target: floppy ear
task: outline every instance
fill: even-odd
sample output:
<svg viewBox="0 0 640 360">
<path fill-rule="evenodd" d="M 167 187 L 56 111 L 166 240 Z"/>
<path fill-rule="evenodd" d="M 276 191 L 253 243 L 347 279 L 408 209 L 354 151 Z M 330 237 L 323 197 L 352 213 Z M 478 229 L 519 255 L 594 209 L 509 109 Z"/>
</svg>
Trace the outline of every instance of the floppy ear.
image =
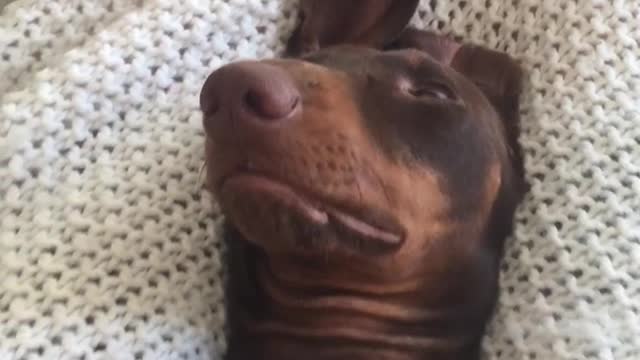
<svg viewBox="0 0 640 360">
<path fill-rule="evenodd" d="M 478 46 L 466 44 L 460 47 L 451 61 L 451 65 L 454 69 L 468 78 L 482 91 L 501 117 L 506 134 L 509 153 L 519 178 L 524 178 L 524 167 L 521 150 L 518 140 L 520 133 L 520 97 L 522 90 L 523 71 L 516 61 L 507 54 Z"/>
<path fill-rule="evenodd" d="M 407 25 L 419 4 L 419 0 L 300 0 L 300 22 L 289 40 L 287 47 L 287 55 L 297 56 L 329 46 L 340 44 L 357 44 L 380 48 L 394 40 Z"/>
<path fill-rule="evenodd" d="M 524 171 L 521 152 L 518 140 L 520 130 L 519 101 L 522 88 L 523 73 L 521 68 L 516 61 L 507 54 L 471 44 L 461 44 L 448 37 L 427 31 L 408 28 L 388 47 L 393 49 L 412 48 L 424 51 L 440 62 L 450 66 L 471 81 L 481 90 L 500 116 L 505 130 L 509 148 L 509 152 L 519 176 L 523 176 Z"/>
<path fill-rule="evenodd" d="M 507 54 L 482 47 L 468 44 L 460 47 L 452 59 L 451 66 L 457 71 L 473 81 L 495 108 L 501 119 L 505 133 L 508 155 L 513 171 L 504 171 L 501 188 L 493 207 L 490 227 L 491 238 L 498 240 L 503 239 L 512 232 L 514 212 L 524 195 L 529 189 L 529 185 L 526 181 L 522 151 L 519 141 L 520 129 L 520 97 L 522 89 L 523 72 L 517 62 Z M 502 252 L 502 241 L 497 242 Z"/>
</svg>

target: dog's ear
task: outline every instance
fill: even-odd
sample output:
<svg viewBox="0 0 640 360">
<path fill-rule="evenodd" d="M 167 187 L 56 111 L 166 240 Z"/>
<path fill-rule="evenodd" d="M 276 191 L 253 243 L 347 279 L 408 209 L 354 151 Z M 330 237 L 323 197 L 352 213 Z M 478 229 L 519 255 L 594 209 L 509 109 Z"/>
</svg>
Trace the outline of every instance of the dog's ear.
<svg viewBox="0 0 640 360">
<path fill-rule="evenodd" d="M 523 71 L 516 61 L 507 54 L 482 47 L 473 45 L 462 45 L 452 59 L 451 66 L 457 71 L 463 74 L 477 86 L 478 86 L 492 104 L 502 119 L 508 142 L 509 151 L 519 176 L 524 176 L 523 160 L 518 140 L 520 132 L 520 96 L 522 91 Z"/>
<path fill-rule="evenodd" d="M 448 65 L 474 83 L 491 103 L 501 118 L 505 129 L 510 154 L 518 172 L 518 176 L 523 176 L 522 156 L 518 141 L 520 129 L 519 106 L 519 101 L 522 89 L 523 72 L 518 63 L 507 54 L 471 44 L 461 44 L 448 37 L 427 31 L 408 28 L 392 43 L 387 47 L 393 49 L 413 48 L 424 51 L 441 63 Z"/>
<path fill-rule="evenodd" d="M 355 44 L 381 48 L 396 38 L 409 23 L 419 3 L 419 0 L 300 0 L 300 19 L 297 27 L 289 40 L 287 47 L 287 54 L 291 56 L 298 56 L 328 46 L 342 44 Z"/>
</svg>

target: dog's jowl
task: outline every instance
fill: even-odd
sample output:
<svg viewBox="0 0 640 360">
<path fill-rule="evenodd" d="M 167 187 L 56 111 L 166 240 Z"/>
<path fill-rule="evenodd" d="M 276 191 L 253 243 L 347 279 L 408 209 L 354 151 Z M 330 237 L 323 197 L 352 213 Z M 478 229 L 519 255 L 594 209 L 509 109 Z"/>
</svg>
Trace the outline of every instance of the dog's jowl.
<svg viewBox="0 0 640 360">
<path fill-rule="evenodd" d="M 225 213 L 228 229 L 226 240 L 227 286 L 228 360 L 371 359 L 399 360 L 478 359 L 481 338 L 497 297 L 499 263 L 505 238 L 509 235 L 514 211 L 526 188 L 518 139 L 519 105 L 522 72 L 508 55 L 452 40 L 436 34 L 407 27 L 418 1 L 301 1 L 301 21 L 290 38 L 286 56 L 278 59 L 232 63 L 213 72 L 202 87 L 201 102 L 206 133 L 207 183 Z"/>
</svg>

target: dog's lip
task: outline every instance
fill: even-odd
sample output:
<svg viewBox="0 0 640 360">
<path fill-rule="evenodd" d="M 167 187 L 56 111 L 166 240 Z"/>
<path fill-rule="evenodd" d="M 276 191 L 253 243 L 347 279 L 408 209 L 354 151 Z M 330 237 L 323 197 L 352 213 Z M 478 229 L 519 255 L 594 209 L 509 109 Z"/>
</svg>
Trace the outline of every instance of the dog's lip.
<svg viewBox="0 0 640 360">
<path fill-rule="evenodd" d="M 290 187 L 261 175 L 245 173 L 228 176 L 221 184 L 221 192 L 227 192 L 229 191 L 242 193 L 251 192 L 267 193 L 272 197 L 276 198 L 283 204 L 305 218 L 308 221 L 317 225 L 324 225 L 328 223 L 328 214 L 324 211 L 315 206 L 307 199 L 296 192 Z"/>
<path fill-rule="evenodd" d="M 236 191 L 256 191 L 276 198 L 291 210 L 302 216 L 310 223 L 319 226 L 326 226 L 330 224 L 355 234 L 361 238 L 369 241 L 373 241 L 385 247 L 397 247 L 404 241 L 404 232 L 401 225 L 389 216 L 370 210 L 347 210 L 337 205 L 334 201 L 318 199 L 318 196 L 314 196 L 272 176 L 257 172 L 243 171 L 226 176 L 220 183 L 219 189 L 223 192 L 231 190 Z"/>
</svg>

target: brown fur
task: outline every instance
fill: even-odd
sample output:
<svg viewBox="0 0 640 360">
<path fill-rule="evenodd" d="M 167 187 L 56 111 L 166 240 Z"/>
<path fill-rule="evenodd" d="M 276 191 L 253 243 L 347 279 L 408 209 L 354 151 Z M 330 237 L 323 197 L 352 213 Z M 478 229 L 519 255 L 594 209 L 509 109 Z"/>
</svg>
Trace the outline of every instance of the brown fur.
<svg viewBox="0 0 640 360">
<path fill-rule="evenodd" d="M 507 55 L 471 45 L 459 44 L 438 35 L 411 29 L 401 32 L 415 9 L 416 1 L 370 1 L 356 1 L 352 7 L 337 1 L 302 1 L 303 20 L 289 43 L 289 58 L 232 64 L 217 71 L 204 85 L 201 99 L 207 132 L 207 180 L 228 219 L 227 253 L 228 271 L 227 298 L 229 333 L 228 360 L 274 359 L 477 359 L 480 341 L 497 296 L 498 267 L 505 237 L 510 233 L 513 213 L 525 190 L 518 138 L 518 100 L 521 84 L 521 70 Z M 271 69 L 265 79 L 277 77 L 272 86 L 295 89 L 301 100 L 283 122 L 266 126 L 236 119 L 219 100 L 226 96 L 217 83 L 229 70 L 251 74 L 259 69 Z M 294 190 L 317 208 L 330 214 L 328 225 L 312 225 L 280 200 L 276 192 L 241 186 L 225 186 L 227 180 L 240 173 L 253 173 Z M 379 243 L 337 225 L 330 208 L 351 215 L 397 236 L 400 242 Z M 359 10 L 376 3 L 366 14 Z M 324 222 L 322 211 L 313 216 Z M 341 24 L 344 32 L 336 31 L 335 24 Z"/>
</svg>

